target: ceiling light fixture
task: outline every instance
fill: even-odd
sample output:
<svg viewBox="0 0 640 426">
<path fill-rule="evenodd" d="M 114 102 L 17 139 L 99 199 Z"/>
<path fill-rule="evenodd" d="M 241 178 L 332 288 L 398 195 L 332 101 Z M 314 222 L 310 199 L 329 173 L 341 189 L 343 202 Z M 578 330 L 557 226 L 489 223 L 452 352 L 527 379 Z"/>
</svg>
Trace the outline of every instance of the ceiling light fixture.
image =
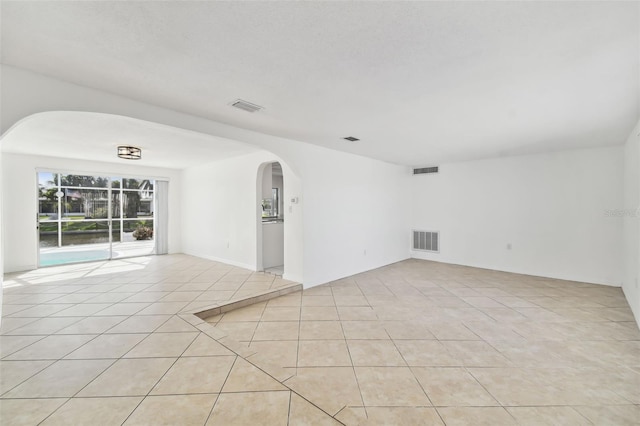
<svg viewBox="0 0 640 426">
<path fill-rule="evenodd" d="M 137 147 L 131 146 L 117 146 L 117 154 L 119 158 L 127 159 L 132 160 L 137 160 L 141 159 L 141 149 Z"/>
<path fill-rule="evenodd" d="M 349 137 L 345 137 L 342 139 L 352 142 L 358 141 L 361 140 L 357 138 L 352 136 L 347 136 Z"/>
</svg>

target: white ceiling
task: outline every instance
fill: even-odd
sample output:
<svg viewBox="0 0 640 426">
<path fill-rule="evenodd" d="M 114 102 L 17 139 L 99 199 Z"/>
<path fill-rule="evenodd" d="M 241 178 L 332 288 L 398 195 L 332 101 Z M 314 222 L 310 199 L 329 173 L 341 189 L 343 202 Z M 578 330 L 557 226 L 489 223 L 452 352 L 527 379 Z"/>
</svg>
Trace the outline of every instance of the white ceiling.
<svg viewBox="0 0 640 426">
<path fill-rule="evenodd" d="M 207 162 L 220 160 L 257 151 L 253 146 L 177 128 L 126 117 L 97 113 L 60 111 L 40 113 L 29 117 L 21 122 L 7 133 L 2 141 L 2 151 L 6 152 L 69 158 L 175 169 L 181 169 Z M 118 145 L 133 145 L 142 149 L 142 159 L 133 161 L 121 159 L 116 156 Z"/>
<path fill-rule="evenodd" d="M 2 62 L 128 97 L 245 128 L 402 164 L 421 166 L 468 159 L 623 143 L 639 116 L 639 2 L 629 2 L 97 2 L 2 2 Z M 227 105 L 238 97 L 265 107 L 263 112 L 250 114 Z M 340 139 L 352 135 L 362 140 L 353 144 Z"/>
</svg>

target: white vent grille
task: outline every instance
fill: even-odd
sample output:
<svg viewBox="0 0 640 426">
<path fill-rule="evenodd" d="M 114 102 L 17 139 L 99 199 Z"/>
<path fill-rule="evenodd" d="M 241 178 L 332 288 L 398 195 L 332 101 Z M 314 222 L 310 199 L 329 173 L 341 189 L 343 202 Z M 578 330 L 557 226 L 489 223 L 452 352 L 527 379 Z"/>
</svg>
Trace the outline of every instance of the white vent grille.
<svg viewBox="0 0 640 426">
<path fill-rule="evenodd" d="M 419 231 L 413 230 L 413 250 L 427 251 L 432 252 L 439 252 L 439 232 L 423 231 Z"/>
<path fill-rule="evenodd" d="M 413 173 L 414 175 L 421 174 L 438 173 L 439 172 L 439 168 L 437 166 L 435 167 L 431 167 L 419 168 L 413 169 Z"/>
<path fill-rule="evenodd" d="M 265 108 L 258 105 L 239 99 L 238 99 L 231 104 L 232 106 L 245 111 L 253 113 L 261 110 Z"/>
</svg>

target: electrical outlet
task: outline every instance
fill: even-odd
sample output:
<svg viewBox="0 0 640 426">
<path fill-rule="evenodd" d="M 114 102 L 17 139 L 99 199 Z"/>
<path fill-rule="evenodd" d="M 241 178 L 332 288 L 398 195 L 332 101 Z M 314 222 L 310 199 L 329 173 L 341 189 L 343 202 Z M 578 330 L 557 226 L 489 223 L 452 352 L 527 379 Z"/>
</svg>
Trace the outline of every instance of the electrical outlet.
<svg viewBox="0 0 640 426">
<path fill-rule="evenodd" d="M 367 251 L 368 250 L 364 249 L 364 253 L 363 253 L 365 257 L 367 255 Z"/>
</svg>

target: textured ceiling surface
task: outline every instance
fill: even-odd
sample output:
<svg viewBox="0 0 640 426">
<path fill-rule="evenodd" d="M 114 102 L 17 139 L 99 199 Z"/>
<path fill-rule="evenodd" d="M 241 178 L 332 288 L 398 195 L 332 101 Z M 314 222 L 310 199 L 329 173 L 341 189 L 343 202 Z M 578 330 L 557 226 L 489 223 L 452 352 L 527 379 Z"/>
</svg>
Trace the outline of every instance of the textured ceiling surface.
<svg viewBox="0 0 640 426">
<path fill-rule="evenodd" d="M 101 2 L 2 2 L 2 62 L 76 83 L 243 128 L 411 166 L 426 166 L 443 162 L 575 148 L 622 144 L 638 118 L 639 87 L 639 2 Z M 265 107 L 262 112 L 251 114 L 228 106 L 238 97 Z M 361 141 L 350 143 L 340 138 L 355 135 Z"/>
</svg>

